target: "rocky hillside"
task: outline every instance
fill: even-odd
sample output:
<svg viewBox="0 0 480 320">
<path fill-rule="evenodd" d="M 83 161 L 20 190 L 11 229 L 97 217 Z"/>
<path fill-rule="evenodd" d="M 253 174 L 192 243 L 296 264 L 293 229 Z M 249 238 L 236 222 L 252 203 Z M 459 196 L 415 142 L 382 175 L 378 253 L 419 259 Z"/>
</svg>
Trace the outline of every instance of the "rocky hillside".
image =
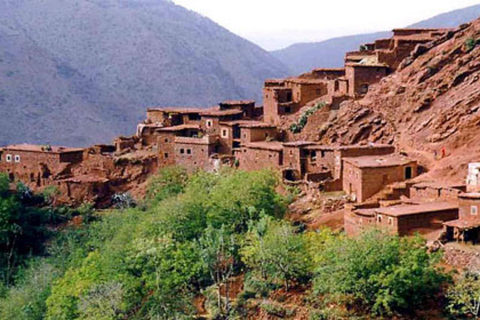
<svg viewBox="0 0 480 320">
<path fill-rule="evenodd" d="M 335 38 L 315 43 L 303 43 L 295 44 L 285 49 L 274 51 L 273 55 L 286 64 L 294 74 L 298 74 L 309 71 L 319 66 L 326 67 L 339 67 L 343 66 L 343 60 L 345 52 L 357 50 L 360 45 L 380 39 L 391 37 L 391 32 L 378 32 L 376 33 L 355 35 Z M 444 28 L 457 27 L 458 25 L 472 21 L 480 16 L 480 4 L 477 5 L 445 13 L 409 26 L 407 27 L 416 28 Z"/>
<path fill-rule="evenodd" d="M 224 99 L 260 98 L 263 79 L 270 77 L 278 77 L 286 75 L 286 67 L 267 52 L 221 27 L 208 19 L 165 0 L 2 0 L 0 6 L 0 145 L 17 142 L 50 143 L 81 146 L 96 142 L 108 141 L 116 135 L 132 133 L 137 121 L 143 117 L 148 105 L 192 105 L 199 106 L 215 104 Z"/>
<path fill-rule="evenodd" d="M 378 84 L 373 86 L 365 98 L 358 101 L 351 101 L 343 103 L 338 113 L 332 115 L 327 123 L 309 123 L 303 135 L 325 142 L 345 144 L 368 142 L 393 142 L 402 150 L 421 160 L 431 176 L 454 182 L 463 181 L 466 171 L 466 164 L 480 159 L 480 19 L 465 25 L 425 46 L 419 46 L 403 63 L 400 70 L 385 78 Z M 446 150 L 447 156 L 440 160 L 442 147 Z"/>
</svg>

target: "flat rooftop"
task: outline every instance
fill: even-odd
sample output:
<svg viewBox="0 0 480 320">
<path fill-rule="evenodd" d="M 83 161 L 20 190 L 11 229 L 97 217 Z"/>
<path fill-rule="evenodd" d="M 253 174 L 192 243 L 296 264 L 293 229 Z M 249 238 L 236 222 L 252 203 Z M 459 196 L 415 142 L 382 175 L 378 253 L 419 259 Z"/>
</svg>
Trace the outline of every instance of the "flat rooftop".
<svg viewBox="0 0 480 320">
<path fill-rule="evenodd" d="M 383 156 L 366 156 L 345 158 L 342 160 L 353 165 L 359 168 L 381 168 L 401 166 L 411 164 L 415 162 L 415 161 L 406 157 L 399 155 L 387 155 Z"/>
<path fill-rule="evenodd" d="M 268 142 L 263 141 L 261 142 L 254 142 L 243 145 L 248 148 L 255 149 L 267 150 L 274 151 L 282 151 L 283 149 L 282 143 L 276 141 Z"/>
<path fill-rule="evenodd" d="M 255 101 L 253 100 L 227 100 L 222 102 L 218 105 L 229 105 L 233 106 L 242 105 L 246 105 L 255 104 Z"/>
<path fill-rule="evenodd" d="M 480 200 L 480 193 L 464 193 L 459 195 L 460 198 L 467 199 Z"/>
<path fill-rule="evenodd" d="M 149 108 L 148 107 L 147 112 L 163 112 L 168 113 L 189 114 L 194 114 L 204 112 L 208 110 L 211 110 L 213 108 L 208 108 L 188 107 L 156 107 L 154 108 Z"/>
<path fill-rule="evenodd" d="M 238 115 L 243 113 L 243 111 L 234 109 L 230 110 L 209 110 L 201 112 L 200 113 L 201 116 L 220 117 L 225 116 L 229 116 Z"/>
<path fill-rule="evenodd" d="M 470 220 L 459 219 L 455 220 L 444 222 L 444 225 L 451 227 L 457 228 L 463 230 L 473 229 L 476 228 L 480 227 L 480 220 Z"/>
<path fill-rule="evenodd" d="M 15 145 L 10 145 L 2 148 L 5 151 L 16 151 L 33 152 L 50 153 L 54 153 L 58 154 L 62 153 L 81 152 L 85 150 L 81 148 L 71 148 L 60 146 L 39 145 L 29 144 L 13 144 Z"/>
<path fill-rule="evenodd" d="M 418 189 L 423 189 L 427 188 L 438 189 L 438 190 L 443 189 L 455 189 L 460 191 L 461 190 L 466 188 L 466 184 L 449 184 L 440 182 L 436 182 L 432 181 L 433 182 L 421 182 L 414 185 L 411 187 Z"/>
<path fill-rule="evenodd" d="M 375 209 L 376 214 L 382 214 L 387 216 L 400 217 L 398 216 L 416 215 L 426 213 L 436 212 L 443 211 L 458 210 L 459 206 L 456 204 L 448 202 L 436 202 L 432 203 L 424 203 L 416 205 L 412 205 L 398 206 L 382 208 Z"/>
<path fill-rule="evenodd" d="M 182 125 L 166 127 L 159 128 L 158 131 L 163 132 L 174 132 L 186 130 L 188 129 L 193 130 L 199 130 L 200 128 L 201 127 L 197 124 L 184 124 Z"/>
</svg>

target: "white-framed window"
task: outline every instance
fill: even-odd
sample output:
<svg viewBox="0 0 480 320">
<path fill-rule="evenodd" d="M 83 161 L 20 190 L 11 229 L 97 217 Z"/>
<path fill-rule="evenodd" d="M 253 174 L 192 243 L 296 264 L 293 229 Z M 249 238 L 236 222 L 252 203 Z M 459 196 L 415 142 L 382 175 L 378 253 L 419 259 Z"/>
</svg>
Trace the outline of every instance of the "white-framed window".
<svg viewBox="0 0 480 320">
<path fill-rule="evenodd" d="M 19 155 L 15 155 L 14 160 L 16 163 L 19 163 L 21 159 Z"/>
<path fill-rule="evenodd" d="M 478 207 L 476 206 L 471 206 L 471 215 L 476 215 L 474 216 L 478 215 Z"/>
<path fill-rule="evenodd" d="M 13 158 L 11 154 L 7 154 L 6 157 L 6 162 L 12 162 Z"/>
<path fill-rule="evenodd" d="M 224 138 L 228 138 L 228 130 L 226 129 L 222 129 L 222 137 Z"/>
<path fill-rule="evenodd" d="M 393 225 L 393 218 L 391 217 L 388 218 L 388 223 L 389 225 Z"/>
<path fill-rule="evenodd" d="M 377 221 L 378 223 L 382 223 L 382 217 L 383 219 L 382 215 L 377 215 Z"/>
<path fill-rule="evenodd" d="M 213 121 L 211 120 L 207 120 L 206 123 L 207 128 L 209 128 L 213 127 Z"/>
</svg>

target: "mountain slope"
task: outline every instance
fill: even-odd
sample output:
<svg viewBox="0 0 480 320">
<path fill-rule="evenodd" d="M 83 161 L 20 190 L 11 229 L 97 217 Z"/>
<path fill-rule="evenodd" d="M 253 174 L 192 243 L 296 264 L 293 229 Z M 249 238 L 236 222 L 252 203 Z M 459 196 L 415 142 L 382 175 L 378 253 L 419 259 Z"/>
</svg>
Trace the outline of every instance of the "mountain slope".
<svg viewBox="0 0 480 320">
<path fill-rule="evenodd" d="M 307 43 L 295 44 L 284 49 L 271 52 L 274 56 L 286 64 L 294 74 L 298 74 L 306 72 L 319 67 L 339 67 L 343 66 L 343 60 L 345 52 L 357 50 L 359 46 L 365 43 L 371 42 L 377 39 L 387 38 L 391 36 L 391 32 L 377 32 L 379 33 L 363 34 L 336 38 L 314 43 Z M 480 5 L 473 6 L 445 13 L 409 26 L 413 28 L 443 28 L 456 27 L 461 24 L 474 20 L 480 16 Z"/>
<path fill-rule="evenodd" d="M 286 75 L 286 67 L 267 52 L 224 29 L 210 20 L 165 0 L 5 0 L 0 3 L 0 77 L 1 88 L 0 111 L 8 116 L 1 119 L 0 144 L 18 142 L 53 143 L 80 145 L 109 140 L 116 135 L 131 133 L 148 105 L 211 105 L 225 99 L 260 98 L 263 79 L 270 77 L 280 77 Z"/>
<path fill-rule="evenodd" d="M 479 142 L 480 128 L 480 18 L 467 27 L 457 29 L 454 33 L 443 39 L 439 39 L 429 50 L 418 57 L 413 56 L 405 60 L 401 69 L 372 86 L 365 98 L 358 101 L 350 101 L 343 104 L 338 112 L 328 124 L 311 124 L 311 128 L 316 128 L 307 134 L 325 143 L 347 144 L 365 142 L 395 143 L 399 149 L 420 160 L 422 165 L 428 169 L 431 178 L 454 183 L 464 182 L 468 162 L 478 162 L 480 158 L 480 146 Z M 447 155 L 444 159 L 435 158 L 435 154 L 439 155 L 444 147 Z"/>
</svg>

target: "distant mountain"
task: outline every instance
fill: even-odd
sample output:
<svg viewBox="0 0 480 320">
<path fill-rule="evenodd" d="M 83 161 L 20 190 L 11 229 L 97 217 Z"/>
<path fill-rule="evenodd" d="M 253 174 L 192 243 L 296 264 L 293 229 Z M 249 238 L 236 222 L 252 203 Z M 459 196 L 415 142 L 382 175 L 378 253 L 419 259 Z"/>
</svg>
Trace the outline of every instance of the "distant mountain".
<svg viewBox="0 0 480 320">
<path fill-rule="evenodd" d="M 0 145 L 19 142 L 47 143 L 80 146 L 112 139 L 115 135 L 132 133 L 138 120 L 143 118 L 146 107 L 151 105 L 186 106 L 208 106 L 226 99 L 260 99 L 262 83 L 267 77 L 281 77 L 287 75 L 287 67 L 267 52 L 255 45 L 233 34 L 205 17 L 164 0 L 1 0 L 0 8 Z"/>
<path fill-rule="evenodd" d="M 343 59 L 346 52 L 356 50 L 363 44 L 382 38 L 387 38 L 391 36 L 391 32 L 377 32 L 379 33 L 363 34 L 335 38 L 320 42 L 310 43 L 301 43 L 292 45 L 284 49 L 271 52 L 274 56 L 285 63 L 290 69 L 292 74 L 299 74 L 320 67 L 341 67 L 343 64 Z M 442 28 L 455 27 L 461 24 L 474 20 L 480 16 L 480 4 L 477 5 L 445 13 L 409 26 L 413 28 Z"/>
</svg>

